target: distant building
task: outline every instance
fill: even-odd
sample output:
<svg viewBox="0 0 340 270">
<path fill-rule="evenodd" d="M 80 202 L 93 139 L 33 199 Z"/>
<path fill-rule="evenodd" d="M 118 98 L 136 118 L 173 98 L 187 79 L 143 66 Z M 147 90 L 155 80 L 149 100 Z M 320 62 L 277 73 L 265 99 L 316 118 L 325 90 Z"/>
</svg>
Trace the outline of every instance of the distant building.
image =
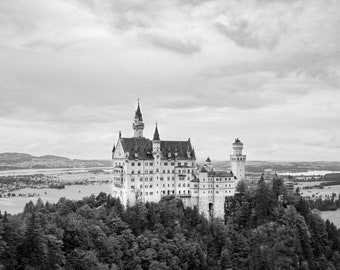
<svg viewBox="0 0 340 270">
<path fill-rule="evenodd" d="M 156 123 L 152 141 L 143 136 L 144 124 L 141 110 L 139 102 L 136 110 L 133 125 L 134 136 L 130 138 L 123 137 L 119 131 L 119 137 L 112 150 L 113 168 L 113 186 L 112 195 L 120 198 L 124 206 L 128 203 L 133 206 L 137 201 L 150 202 L 157 202 L 164 196 L 168 196 L 173 195 L 181 199 L 186 206 L 195 207 L 208 218 L 219 217 L 224 218 L 224 207 L 225 197 L 234 195 L 235 189 L 236 181 L 245 178 L 245 168 L 246 156 L 242 154 L 243 145 L 238 138 L 233 144 L 234 153 L 231 157 L 231 172 L 225 171 L 215 171 L 209 157 L 202 167 L 198 168 L 194 149 L 189 138 L 187 141 L 174 141 L 162 140 Z"/>
</svg>

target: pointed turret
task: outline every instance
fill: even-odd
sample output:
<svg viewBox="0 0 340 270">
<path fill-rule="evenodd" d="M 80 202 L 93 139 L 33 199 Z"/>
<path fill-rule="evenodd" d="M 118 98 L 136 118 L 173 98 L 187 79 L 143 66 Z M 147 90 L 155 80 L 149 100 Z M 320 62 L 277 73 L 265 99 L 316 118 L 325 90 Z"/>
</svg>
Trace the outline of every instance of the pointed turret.
<svg viewBox="0 0 340 270">
<path fill-rule="evenodd" d="M 156 122 L 156 125 L 153 137 L 152 143 L 153 147 L 153 151 L 156 152 L 160 152 L 160 147 L 161 143 L 159 134 L 158 130 L 158 126 Z"/>
<path fill-rule="evenodd" d="M 153 140 L 157 140 L 158 142 L 160 140 L 160 136 L 159 135 L 157 123 L 156 122 L 155 132 L 154 130 Z"/>
<path fill-rule="evenodd" d="M 138 100 L 138 104 L 137 109 L 135 113 L 135 120 L 136 118 L 140 121 L 143 121 L 142 114 L 141 112 L 139 98 Z"/>
<path fill-rule="evenodd" d="M 134 137 L 137 138 L 142 138 L 143 136 L 143 132 L 144 126 L 143 119 L 140 107 L 140 103 L 138 99 L 138 104 L 137 108 L 135 112 L 134 122 L 133 123 Z"/>
</svg>

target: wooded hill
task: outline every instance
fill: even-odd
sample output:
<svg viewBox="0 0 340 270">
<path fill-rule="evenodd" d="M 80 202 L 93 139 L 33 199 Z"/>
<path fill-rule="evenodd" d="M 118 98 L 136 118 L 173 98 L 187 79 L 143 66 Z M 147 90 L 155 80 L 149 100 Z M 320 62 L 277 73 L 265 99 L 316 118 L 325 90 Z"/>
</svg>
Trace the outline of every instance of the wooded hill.
<svg viewBox="0 0 340 270">
<path fill-rule="evenodd" d="M 340 269 L 340 255 L 339 232 L 333 224 L 322 220 L 317 212 L 313 212 L 306 201 L 297 194 L 287 194 L 281 180 L 276 178 L 271 186 L 266 185 L 264 181 L 259 181 L 258 186 L 251 189 L 242 182 L 238 187 L 239 194 L 228 201 L 226 211 L 226 221 L 216 220 L 209 222 L 198 213 L 197 209 L 185 208 L 180 200 L 173 197 L 165 197 L 158 203 L 139 203 L 132 207 L 123 207 L 120 201 L 103 193 L 85 198 L 79 201 L 74 201 L 61 198 L 57 204 L 43 203 L 40 199 L 35 206 L 31 201 L 26 205 L 22 213 L 14 216 L 3 213 L 0 217 L 0 269 L 149 269 L 154 270 L 209 269 Z"/>
</svg>

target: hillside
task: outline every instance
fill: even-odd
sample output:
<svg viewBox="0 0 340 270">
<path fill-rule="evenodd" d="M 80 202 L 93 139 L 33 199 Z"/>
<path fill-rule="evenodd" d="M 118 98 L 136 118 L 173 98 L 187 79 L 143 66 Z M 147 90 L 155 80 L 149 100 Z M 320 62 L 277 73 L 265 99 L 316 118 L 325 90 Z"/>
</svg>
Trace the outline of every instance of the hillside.
<svg viewBox="0 0 340 270">
<path fill-rule="evenodd" d="M 89 160 L 71 159 L 64 157 L 52 155 L 36 156 L 24 153 L 0 153 L 0 170 L 26 169 L 30 169 L 57 168 L 68 168 L 91 167 L 110 167 L 112 164 L 110 160 Z"/>
<path fill-rule="evenodd" d="M 85 198 L 79 201 L 73 201 L 61 198 L 57 204 L 43 203 L 40 198 L 35 206 L 31 201 L 26 205 L 22 213 L 14 216 L 8 215 L 4 213 L 0 214 L 0 269 L 61 269 L 106 270 L 113 269 L 164 270 L 206 270 L 237 269 L 241 270 L 258 269 L 334 270 L 340 268 L 340 233 L 332 223 L 322 220 L 317 211 L 312 211 L 306 201 L 297 194 L 285 193 L 283 182 L 278 179 L 271 187 L 263 181 L 255 188 L 248 188 L 244 182 L 240 187 L 238 195 L 229 198 L 226 208 L 226 223 L 217 219 L 210 222 L 200 214 L 196 208 L 185 208 L 181 200 L 171 197 L 165 197 L 158 203 L 138 203 L 134 206 L 123 207 L 119 200 L 103 193 Z"/>
</svg>

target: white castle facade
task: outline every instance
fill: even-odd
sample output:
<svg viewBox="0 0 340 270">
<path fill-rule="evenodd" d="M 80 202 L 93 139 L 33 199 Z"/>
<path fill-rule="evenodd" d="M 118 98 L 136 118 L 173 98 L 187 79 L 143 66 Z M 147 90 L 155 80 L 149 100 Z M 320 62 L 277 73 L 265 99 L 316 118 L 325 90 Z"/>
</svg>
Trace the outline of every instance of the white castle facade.
<svg viewBox="0 0 340 270">
<path fill-rule="evenodd" d="M 186 206 L 195 207 L 208 218 L 217 217 L 224 218 L 224 209 L 225 197 L 234 195 L 236 185 L 238 180 L 245 178 L 245 170 L 246 156 L 242 154 L 243 145 L 239 139 L 236 139 L 233 145 L 234 154 L 230 156 L 231 164 L 231 171 L 216 171 L 212 166 L 209 157 L 202 167 L 197 166 L 195 152 L 190 140 L 182 141 L 173 141 L 161 140 L 158 129 L 157 123 L 152 140 L 148 139 L 143 136 L 144 124 L 139 102 L 135 115 L 133 126 L 134 136 L 130 138 L 123 137 L 119 131 L 119 138 L 112 151 L 113 169 L 113 184 L 112 195 L 119 198 L 125 206 L 128 202 L 131 206 L 140 200 L 144 202 L 156 202 L 160 201 L 162 197 L 173 195 L 181 199 Z"/>
</svg>

